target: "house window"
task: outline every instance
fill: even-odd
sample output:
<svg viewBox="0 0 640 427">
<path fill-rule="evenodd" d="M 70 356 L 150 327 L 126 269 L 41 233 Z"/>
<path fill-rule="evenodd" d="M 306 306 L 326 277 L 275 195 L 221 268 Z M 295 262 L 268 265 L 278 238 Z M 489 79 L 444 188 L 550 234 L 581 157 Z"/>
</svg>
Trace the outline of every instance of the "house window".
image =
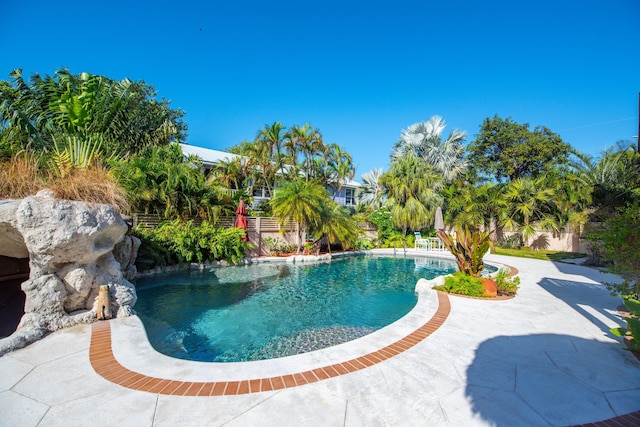
<svg viewBox="0 0 640 427">
<path fill-rule="evenodd" d="M 355 205 L 355 189 L 351 188 L 346 188 L 345 191 L 345 205 Z"/>
</svg>

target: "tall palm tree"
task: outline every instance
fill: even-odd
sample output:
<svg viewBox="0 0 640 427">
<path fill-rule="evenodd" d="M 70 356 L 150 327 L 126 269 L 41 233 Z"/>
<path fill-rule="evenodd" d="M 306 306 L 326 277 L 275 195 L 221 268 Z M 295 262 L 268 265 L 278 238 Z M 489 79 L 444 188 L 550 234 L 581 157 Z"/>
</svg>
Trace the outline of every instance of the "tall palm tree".
<svg viewBox="0 0 640 427">
<path fill-rule="evenodd" d="M 281 122 L 275 122 L 270 125 L 264 125 L 263 129 L 258 132 L 254 143 L 267 147 L 270 158 L 275 167 L 273 175 L 271 178 L 270 188 L 275 188 L 278 175 L 283 173 L 284 158 L 284 149 L 283 145 L 285 132 L 284 133 L 285 127 Z"/>
<path fill-rule="evenodd" d="M 355 172 L 352 160 L 352 156 L 337 144 L 329 144 L 325 159 L 326 169 L 328 169 L 329 177 L 327 184 L 334 190 L 334 197 L 339 194 L 347 180 L 353 179 Z"/>
<path fill-rule="evenodd" d="M 389 171 L 380 177 L 380 182 L 383 187 L 387 200 L 385 204 L 390 210 L 394 227 L 402 229 L 405 236 L 408 230 L 419 230 L 426 227 L 434 222 L 436 208 L 443 201 L 438 192 L 442 185 L 441 177 L 433 166 L 429 165 L 423 160 L 412 155 L 408 155 L 396 159 L 392 163 Z"/>
<path fill-rule="evenodd" d="M 442 134 L 446 126 L 444 119 L 440 116 L 434 115 L 426 122 L 416 123 L 403 130 L 391 156 L 395 159 L 411 154 L 424 160 L 435 168 L 443 177 L 445 182 L 451 182 L 467 167 L 464 158 L 465 149 L 463 143 L 466 137 L 465 132 L 454 129 L 446 140 L 442 140 Z"/>
<path fill-rule="evenodd" d="M 315 164 L 314 157 L 324 154 L 325 146 L 322 135 L 319 130 L 307 123 L 301 126 L 291 126 L 289 141 L 286 146 L 295 146 L 295 150 L 289 154 L 295 153 L 296 155 L 301 154 L 303 158 L 301 170 L 306 180 L 310 180 L 314 178 Z M 291 158 L 292 163 L 297 163 L 298 158 Z"/>
<path fill-rule="evenodd" d="M 358 200 L 361 204 L 372 208 L 373 209 L 377 209 L 382 205 L 383 189 L 380 183 L 380 178 L 384 170 L 380 169 L 373 169 L 369 172 L 365 173 L 361 176 L 362 186 L 358 195 Z"/>
<path fill-rule="evenodd" d="M 237 153 L 248 158 L 248 162 L 249 172 L 254 186 L 263 186 L 267 189 L 267 193 L 269 197 L 273 196 L 273 184 L 277 176 L 275 163 L 272 162 L 271 151 L 271 147 L 268 142 L 264 140 L 257 139 L 252 142 L 244 141 L 238 146 Z"/>
<path fill-rule="evenodd" d="M 321 220 L 321 214 L 323 207 L 329 203 L 330 199 L 327 190 L 322 186 L 300 178 L 294 181 L 285 182 L 275 193 L 270 202 L 274 216 L 282 222 L 289 220 L 296 221 L 298 232 L 297 238 L 298 242 L 297 254 L 302 246 L 302 237 L 310 227 L 316 228 L 320 226 Z"/>
</svg>

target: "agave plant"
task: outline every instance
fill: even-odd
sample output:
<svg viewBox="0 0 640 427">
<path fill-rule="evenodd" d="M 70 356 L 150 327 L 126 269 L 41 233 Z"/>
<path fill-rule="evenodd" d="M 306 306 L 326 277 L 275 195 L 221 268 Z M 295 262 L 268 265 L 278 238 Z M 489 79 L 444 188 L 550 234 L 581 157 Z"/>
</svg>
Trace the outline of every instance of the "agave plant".
<svg viewBox="0 0 640 427">
<path fill-rule="evenodd" d="M 490 233 L 478 230 L 471 231 L 468 227 L 463 228 L 457 227 L 455 237 L 441 230 L 436 234 L 456 259 L 459 270 L 465 274 L 474 277 L 479 277 L 481 272 L 484 268 L 483 257 L 491 246 Z"/>
</svg>

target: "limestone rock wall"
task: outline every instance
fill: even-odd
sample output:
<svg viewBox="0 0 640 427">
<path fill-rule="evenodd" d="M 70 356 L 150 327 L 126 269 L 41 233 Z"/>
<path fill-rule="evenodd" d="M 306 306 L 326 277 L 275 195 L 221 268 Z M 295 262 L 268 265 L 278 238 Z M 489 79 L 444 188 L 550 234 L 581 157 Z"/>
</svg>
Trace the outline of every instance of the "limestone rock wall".
<svg viewBox="0 0 640 427">
<path fill-rule="evenodd" d="M 48 332 L 72 325 L 91 322 L 96 319 L 97 297 L 100 285 L 109 285 L 111 298 L 112 312 L 118 317 L 131 315 L 136 301 L 135 287 L 127 279 L 135 276 L 134 262 L 140 242 L 134 237 L 126 235 L 127 225 L 114 208 L 110 206 L 56 199 L 50 191 L 44 190 L 33 196 L 20 200 L 0 200 L 0 255 L 18 258 L 29 257 L 30 278 L 21 285 L 26 295 L 25 313 L 15 333 L 0 341 L 0 355 L 38 339 Z"/>
</svg>

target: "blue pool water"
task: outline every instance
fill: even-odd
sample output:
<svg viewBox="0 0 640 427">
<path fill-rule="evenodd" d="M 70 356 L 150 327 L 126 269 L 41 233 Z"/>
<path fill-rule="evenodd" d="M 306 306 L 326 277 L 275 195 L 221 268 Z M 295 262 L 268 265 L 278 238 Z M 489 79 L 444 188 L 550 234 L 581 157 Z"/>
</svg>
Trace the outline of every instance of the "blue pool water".
<svg viewBox="0 0 640 427">
<path fill-rule="evenodd" d="M 429 279 L 456 271 L 455 262 L 443 259 L 391 257 L 351 257 L 317 265 L 259 264 L 212 269 L 202 272 L 191 271 L 139 279 L 136 284 L 138 299 L 135 309 L 143 323 L 152 346 L 159 352 L 177 358 L 201 361 L 225 362 L 269 359 L 307 352 L 348 341 L 370 333 L 397 320 L 409 312 L 416 304 L 415 285 L 419 278 Z"/>
</svg>

